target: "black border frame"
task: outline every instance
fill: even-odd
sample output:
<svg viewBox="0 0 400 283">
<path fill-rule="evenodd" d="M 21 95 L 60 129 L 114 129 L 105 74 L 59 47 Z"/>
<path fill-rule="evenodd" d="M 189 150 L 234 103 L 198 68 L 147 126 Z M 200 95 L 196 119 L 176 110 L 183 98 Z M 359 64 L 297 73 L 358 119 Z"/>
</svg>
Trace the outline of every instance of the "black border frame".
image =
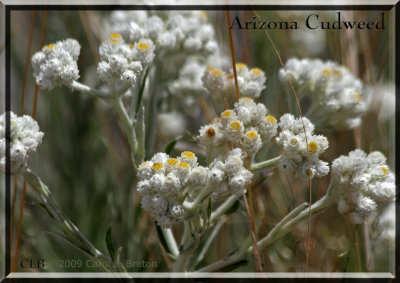
<svg viewBox="0 0 400 283">
<path fill-rule="evenodd" d="M 106 278 L 36 278 L 24 279 L 20 278 L 16 279 L 6 278 L 10 273 L 10 201 L 11 185 L 10 162 L 10 113 L 11 109 L 10 78 L 9 76 L 11 68 L 10 51 L 10 45 L 11 11 L 52 10 L 91 10 L 95 11 L 124 9 L 125 10 L 225 10 L 233 11 L 238 10 L 348 10 L 377 10 L 388 11 L 394 8 L 395 20 L 394 29 L 395 27 L 395 82 L 396 104 L 395 124 L 400 125 L 400 99 L 397 99 L 400 94 L 400 1 L 392 5 L 80 5 L 76 4 L 72 5 L 10 5 L 4 4 L 5 12 L 5 92 L 6 130 L 6 165 L 5 188 L 6 192 L 5 201 L 5 224 L 6 239 L 5 250 L 5 268 L 4 281 L 22 282 L 28 280 L 31 282 L 51 282 L 54 280 L 61 282 L 68 282 L 71 280 L 77 280 L 81 282 L 88 282 L 94 280 L 104 282 L 109 282 L 116 279 Z M 395 163 L 396 183 L 396 199 L 395 203 L 396 219 L 395 258 L 395 281 L 399 280 L 400 266 L 400 193 L 398 176 L 400 152 L 397 149 L 397 144 L 400 140 L 400 127 L 397 132 L 395 125 Z M 317 278 L 291 278 L 290 280 L 273 278 L 274 281 L 287 282 L 302 280 L 313 281 L 320 280 Z M 335 278 L 324 278 L 323 281 L 333 281 L 352 282 L 363 280 L 358 278 L 341 279 Z M 364 279 L 371 282 L 390 282 L 394 279 L 370 278 Z M 162 278 L 152 279 L 142 278 L 134 280 L 142 282 L 162 281 Z M 179 281 L 186 280 L 202 282 L 204 279 L 199 278 L 191 279 L 170 279 L 167 281 Z M 215 278 L 207 280 L 214 281 L 231 281 L 236 279 L 228 278 L 230 279 Z M 249 279 L 240 279 L 241 282 L 249 281 Z M 119 281 L 126 281 L 122 277 Z M 253 278 L 251 281 L 258 280 Z"/>
</svg>

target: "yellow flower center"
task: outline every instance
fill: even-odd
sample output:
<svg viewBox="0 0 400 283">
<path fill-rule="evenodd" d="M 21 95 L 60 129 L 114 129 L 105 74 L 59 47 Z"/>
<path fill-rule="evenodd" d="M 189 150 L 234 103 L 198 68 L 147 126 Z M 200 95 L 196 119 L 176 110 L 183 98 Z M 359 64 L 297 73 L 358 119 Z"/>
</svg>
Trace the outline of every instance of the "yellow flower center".
<svg viewBox="0 0 400 283">
<path fill-rule="evenodd" d="M 111 39 L 108 41 L 114 44 L 115 44 L 119 43 L 119 41 L 115 39 Z"/>
<path fill-rule="evenodd" d="M 203 20 L 207 20 L 208 17 L 206 12 L 204 11 L 200 11 L 201 15 L 203 19 Z"/>
<path fill-rule="evenodd" d="M 116 39 L 120 39 L 121 37 L 122 36 L 118 33 L 112 33 L 111 32 L 110 37 Z"/>
<path fill-rule="evenodd" d="M 258 137 L 258 136 L 257 132 L 253 131 L 250 131 L 246 133 L 246 136 L 252 139 L 254 139 Z"/>
<path fill-rule="evenodd" d="M 139 49 L 143 50 L 143 51 L 148 49 L 149 48 L 147 44 L 145 43 L 139 43 L 138 46 Z"/>
<path fill-rule="evenodd" d="M 220 114 L 222 115 L 220 116 L 224 117 L 228 117 L 232 115 L 233 111 L 231 110 L 226 110 Z"/>
<path fill-rule="evenodd" d="M 191 166 L 189 164 L 185 162 L 182 162 L 177 165 L 181 168 L 188 168 Z"/>
<path fill-rule="evenodd" d="M 289 141 L 290 143 L 290 144 L 294 146 L 298 144 L 298 139 L 297 138 L 293 138 Z"/>
<path fill-rule="evenodd" d="M 236 121 L 234 121 L 230 123 L 230 127 L 234 130 L 238 130 L 242 127 L 241 126 L 240 122 Z"/>
<path fill-rule="evenodd" d="M 274 116 L 268 115 L 267 117 L 266 115 L 266 120 L 273 124 L 276 124 L 277 122 L 276 118 Z"/>
<path fill-rule="evenodd" d="M 308 145 L 308 147 L 309 151 L 313 153 L 317 152 L 318 148 L 318 147 L 317 143 L 313 142 L 310 142 Z"/>
<path fill-rule="evenodd" d="M 152 169 L 155 170 L 161 170 L 163 168 L 163 164 L 159 162 L 157 162 L 153 164 Z"/>
<path fill-rule="evenodd" d="M 213 71 L 214 69 L 215 71 L 215 67 L 212 66 L 208 66 L 206 70 L 209 72 Z"/>
<path fill-rule="evenodd" d="M 246 64 L 242 63 L 236 63 L 236 68 L 241 69 L 241 68 L 245 68 L 246 66 Z"/>
<path fill-rule="evenodd" d="M 332 73 L 331 71 L 327 69 L 323 69 L 322 72 L 329 77 L 330 75 L 331 77 Z"/>
<path fill-rule="evenodd" d="M 190 159 L 192 159 L 196 156 L 195 155 L 194 153 L 189 151 L 186 151 L 182 153 L 182 156 L 186 157 Z"/>
<path fill-rule="evenodd" d="M 383 172 L 384 175 L 387 175 L 388 174 L 388 170 L 385 166 L 381 166 L 381 168 Z"/>
<path fill-rule="evenodd" d="M 335 70 L 332 72 L 336 75 L 341 75 L 341 72 L 337 70 Z"/>
<path fill-rule="evenodd" d="M 219 70 L 214 70 L 212 73 L 212 75 L 218 77 L 222 75 L 223 73 L 223 71 Z"/>
<path fill-rule="evenodd" d="M 258 75 L 257 76 L 261 74 L 263 72 L 258 68 L 252 68 L 251 71 L 254 75 Z"/>
<path fill-rule="evenodd" d="M 227 74 L 226 77 L 226 79 L 231 80 L 233 79 L 233 75 L 229 74 Z"/>
<path fill-rule="evenodd" d="M 213 127 L 209 127 L 206 131 L 206 135 L 210 138 L 214 137 L 216 133 L 215 129 Z"/>
<path fill-rule="evenodd" d="M 176 165 L 178 163 L 178 159 L 174 158 L 171 158 L 167 160 L 167 164 L 171 166 Z"/>
<path fill-rule="evenodd" d="M 249 97 L 243 97 L 241 98 L 245 101 L 249 101 L 249 102 L 253 101 L 253 99 Z"/>
<path fill-rule="evenodd" d="M 140 168 L 142 168 L 149 165 L 151 162 L 150 161 L 146 161 L 142 163 L 141 164 L 139 167 Z"/>
<path fill-rule="evenodd" d="M 357 102 L 359 102 L 361 99 L 361 94 L 356 92 L 355 94 L 354 92 L 354 96 Z"/>
<path fill-rule="evenodd" d="M 44 47 L 48 50 L 54 48 L 56 45 L 53 43 L 47 45 Z"/>
<path fill-rule="evenodd" d="M 132 50 L 134 48 L 134 44 L 130 43 L 129 46 Z"/>
</svg>

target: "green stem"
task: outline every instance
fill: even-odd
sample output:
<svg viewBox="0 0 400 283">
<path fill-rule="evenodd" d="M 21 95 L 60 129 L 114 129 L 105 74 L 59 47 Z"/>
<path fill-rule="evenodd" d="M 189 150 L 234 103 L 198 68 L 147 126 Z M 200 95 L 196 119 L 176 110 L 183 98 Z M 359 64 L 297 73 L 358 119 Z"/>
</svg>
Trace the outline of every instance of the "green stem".
<svg viewBox="0 0 400 283">
<path fill-rule="evenodd" d="M 225 215 L 225 214 L 241 197 L 241 195 L 234 195 L 230 197 L 223 203 L 213 212 L 211 213 L 210 220 L 210 226 L 214 224 L 221 216 Z"/>
<path fill-rule="evenodd" d="M 98 90 L 84 84 L 80 83 L 76 81 L 74 81 L 68 86 L 70 87 L 74 90 L 80 92 L 87 94 L 87 95 L 103 99 L 107 99 L 107 100 L 112 98 L 110 95 L 105 92 L 101 91 Z"/>
<path fill-rule="evenodd" d="M 257 244 L 258 248 L 261 249 L 266 247 L 272 244 L 290 231 L 293 226 L 302 220 L 308 217 L 309 213 L 309 209 L 305 203 L 304 203 L 293 210 L 276 225 L 270 232 L 267 236 L 260 240 Z M 210 272 L 224 268 L 239 262 L 246 259 L 247 256 L 253 252 L 253 248 L 250 243 L 247 243 L 247 250 L 241 249 L 237 252 L 230 256 L 222 259 L 197 271 L 198 272 Z M 314 203 L 311 207 L 311 215 L 315 214 L 321 211 L 332 203 L 334 200 L 333 196 L 330 192 L 331 185 L 326 195 L 318 201 Z"/>
<path fill-rule="evenodd" d="M 212 188 L 204 188 L 200 193 L 195 199 L 193 202 L 185 201 L 184 202 L 182 205 L 182 207 L 186 210 L 190 212 L 193 212 L 203 201 L 203 200 L 213 192 Z"/>
<path fill-rule="evenodd" d="M 122 127 L 124 131 L 127 136 L 131 152 L 131 156 L 132 164 L 136 170 L 137 166 L 135 158 L 135 153 L 137 150 L 137 139 L 135 131 L 135 122 L 137 121 L 133 121 L 129 118 L 128 114 L 125 109 L 121 96 L 114 96 L 113 103 L 114 106 L 117 112 L 121 122 Z"/>
<path fill-rule="evenodd" d="M 65 215 L 62 212 L 59 208 L 49 189 L 35 173 L 29 169 L 28 169 L 22 173 L 26 180 L 34 190 L 41 200 L 43 205 L 48 213 L 55 221 L 59 227 L 63 232 L 66 239 L 81 251 L 95 260 L 108 272 L 110 271 L 102 262 L 112 262 L 110 258 L 104 255 L 97 249 L 94 246 L 79 230 L 71 220 Z M 125 270 L 122 264 L 117 267 L 113 267 L 115 272 L 120 272 Z"/>
<path fill-rule="evenodd" d="M 276 165 L 280 161 L 282 157 L 280 156 L 278 156 L 278 157 L 258 163 L 252 164 L 251 166 L 251 170 L 254 171 L 260 170 L 262 169 Z"/>
<path fill-rule="evenodd" d="M 223 225 L 226 221 L 227 220 L 226 218 L 222 218 L 216 225 L 211 233 L 207 239 L 195 262 L 193 268 L 194 268 L 203 260 L 213 241 L 218 234 L 221 229 Z"/>
<path fill-rule="evenodd" d="M 175 238 L 171 229 L 169 228 L 167 229 L 161 229 L 163 233 L 165 239 L 169 249 L 174 257 L 178 257 L 179 255 L 179 251 Z"/>
</svg>

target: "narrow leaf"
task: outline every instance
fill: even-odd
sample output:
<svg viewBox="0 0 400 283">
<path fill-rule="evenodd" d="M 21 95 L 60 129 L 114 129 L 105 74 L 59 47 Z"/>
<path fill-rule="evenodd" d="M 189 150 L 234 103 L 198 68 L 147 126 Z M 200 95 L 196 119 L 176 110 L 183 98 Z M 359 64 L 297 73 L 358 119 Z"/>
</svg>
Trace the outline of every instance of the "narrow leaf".
<svg viewBox="0 0 400 283">
<path fill-rule="evenodd" d="M 210 219 L 210 218 L 212 211 L 212 205 L 211 198 L 209 198 L 207 210 L 207 217 L 209 221 Z"/>
<path fill-rule="evenodd" d="M 143 94 L 147 77 L 149 72 L 149 68 L 147 68 L 145 72 L 145 74 L 141 83 L 141 85 L 138 94 L 138 98 L 136 106 L 135 117 L 136 117 L 140 109 L 141 104 L 143 96 Z"/>
<path fill-rule="evenodd" d="M 111 258 L 113 263 L 115 260 L 116 254 L 115 250 L 114 245 L 111 234 L 112 228 L 110 225 L 106 233 L 106 242 L 107 248 L 109 252 Z"/>
<path fill-rule="evenodd" d="M 172 253 L 169 248 L 165 239 L 162 231 L 160 227 L 156 224 L 155 223 L 157 233 L 158 235 L 158 237 L 162 246 L 166 252 L 167 254 L 171 254 L 172 256 Z"/>
<path fill-rule="evenodd" d="M 170 154 L 174 148 L 176 144 L 182 137 L 179 137 L 175 139 L 170 142 L 167 146 L 165 150 L 165 153 Z"/>
</svg>

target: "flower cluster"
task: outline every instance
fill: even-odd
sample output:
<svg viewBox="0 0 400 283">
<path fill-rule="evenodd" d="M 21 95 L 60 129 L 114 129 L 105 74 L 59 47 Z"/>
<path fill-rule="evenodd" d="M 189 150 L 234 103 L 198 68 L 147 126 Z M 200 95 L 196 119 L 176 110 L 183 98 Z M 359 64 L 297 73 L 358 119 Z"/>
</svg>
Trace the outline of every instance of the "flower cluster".
<svg viewBox="0 0 400 283">
<path fill-rule="evenodd" d="M 252 98 L 244 97 L 234 104 L 234 109 L 229 109 L 222 112 L 220 118 L 216 118 L 212 123 L 201 127 L 199 138 L 201 144 L 207 147 L 213 147 L 222 145 L 228 141 L 232 142 L 237 147 L 243 148 L 250 156 L 254 156 L 264 143 L 268 141 L 277 134 L 277 122 L 276 118 L 270 115 L 267 115 L 268 111 L 266 107 L 261 103 L 255 103 Z"/>
<path fill-rule="evenodd" d="M 288 74 L 293 84 L 299 89 L 299 96 L 311 96 L 312 100 L 312 105 L 310 115 L 314 120 L 318 121 L 322 124 L 330 125 L 337 128 L 353 128 L 361 125 L 361 118 L 367 109 L 367 90 L 361 81 L 357 78 L 346 68 L 331 61 L 324 62 L 319 59 L 303 59 L 301 60 L 294 58 L 288 60 L 285 67 Z M 280 77 L 285 83 L 287 79 L 285 70 L 280 69 Z"/>
<path fill-rule="evenodd" d="M 179 72 L 178 78 L 170 84 L 169 88 L 172 94 L 178 96 L 183 99 L 194 96 L 201 96 L 205 94 L 206 90 L 203 86 L 202 79 L 202 75 L 206 67 L 202 63 L 198 57 L 190 56 L 185 62 Z"/>
<path fill-rule="evenodd" d="M 112 30 L 118 32 L 122 35 L 126 42 L 132 43 L 142 38 L 149 38 L 155 43 L 157 51 L 183 51 L 191 53 L 206 54 L 212 54 L 218 50 L 218 46 L 214 38 L 215 34 L 214 28 L 207 22 L 207 13 L 199 11 L 140 11 L 123 12 L 119 11 L 111 14 L 110 19 L 111 24 L 108 30 Z"/>
<path fill-rule="evenodd" d="M 244 154 L 240 148 L 236 148 L 228 152 L 224 160 L 220 156 L 212 162 L 209 167 L 209 184 L 215 187 L 214 194 L 218 196 L 223 195 L 230 194 L 237 195 L 246 194 L 247 186 L 251 183 L 251 179 L 253 175 L 250 171 L 244 168 L 243 165 Z"/>
<path fill-rule="evenodd" d="M 129 44 L 125 43 L 122 37 L 119 33 L 112 33 L 109 39 L 103 42 L 100 47 L 99 52 L 101 61 L 98 65 L 97 71 L 101 80 L 109 82 L 111 81 L 120 80 L 132 84 L 136 83 L 137 76 L 143 71 L 144 67 L 150 64 L 154 57 L 154 43 L 149 39 L 141 39 L 134 44 L 132 43 Z"/>
<path fill-rule="evenodd" d="M 252 174 L 243 167 L 243 152 L 239 149 L 235 149 L 228 153 L 225 162 L 220 158 L 216 160 L 208 167 L 199 166 L 195 154 L 188 151 L 183 152 L 178 158 L 171 158 L 165 153 L 157 153 L 152 159 L 141 164 L 138 170 L 138 177 L 141 179 L 137 186 L 137 190 L 142 196 L 141 204 L 143 209 L 149 212 L 156 220 L 158 224 L 163 227 L 169 227 L 175 223 L 184 219 L 190 216 L 189 212 L 185 210 L 183 203 L 188 196 L 191 200 L 203 190 L 210 190 L 217 194 L 225 194 L 230 191 L 233 194 L 240 194 L 245 193 L 247 185 L 251 182 Z"/>
<path fill-rule="evenodd" d="M 323 153 L 328 147 L 328 142 L 327 138 L 321 135 L 314 135 L 314 126 L 307 118 L 299 119 L 290 114 L 285 114 L 280 118 L 279 127 L 281 131 L 276 139 L 277 143 L 282 147 L 283 151 L 280 163 L 281 170 L 290 174 L 297 174 L 297 172 L 301 172 L 303 177 L 321 177 L 327 175 L 329 172 L 329 168 L 328 163 L 320 160 L 319 155 Z M 308 161 L 308 155 L 310 159 L 310 165 Z M 307 136 L 307 143 L 306 140 L 305 133 Z"/>
<path fill-rule="evenodd" d="M 237 63 L 236 65 L 238 85 L 240 95 L 245 97 L 256 98 L 260 96 L 261 92 L 265 89 L 265 85 L 266 77 L 264 72 L 258 68 L 249 69 L 247 65 L 243 63 Z M 235 91 L 235 86 L 234 77 L 232 71 L 228 73 L 225 72 L 212 66 L 211 66 L 206 69 L 202 78 L 203 84 L 206 89 L 212 94 L 217 96 L 228 95 L 232 95 Z"/>
<path fill-rule="evenodd" d="M 386 158 L 380 151 L 374 151 L 367 155 L 364 151 L 357 149 L 345 156 L 341 156 L 333 161 L 332 166 L 332 174 L 335 183 L 332 185 L 340 192 L 338 200 L 338 209 L 341 214 L 348 215 L 354 223 L 362 223 L 364 219 L 376 211 L 378 204 L 390 202 L 394 201 L 396 188 L 395 185 L 395 177 L 389 168 L 386 163 Z"/>
<path fill-rule="evenodd" d="M 31 154 L 36 151 L 37 146 L 41 143 L 44 133 L 40 131 L 37 122 L 27 115 L 19 117 L 12 112 L 10 112 L 10 168 L 11 174 L 17 174 L 27 166 L 27 163 Z M 3 114 L 0 117 L 0 170 L 5 173 L 6 163 L 6 158 L 5 154 L 6 150 L 6 131 L 5 124 L 7 115 Z"/>
<path fill-rule="evenodd" d="M 75 39 L 67 39 L 66 40 L 46 45 L 39 52 L 35 53 L 31 60 L 33 71 L 33 75 L 37 84 L 43 89 L 50 90 L 57 86 L 64 84 L 68 85 L 79 78 L 79 72 L 77 62 L 80 52 L 80 45 Z"/>
</svg>

